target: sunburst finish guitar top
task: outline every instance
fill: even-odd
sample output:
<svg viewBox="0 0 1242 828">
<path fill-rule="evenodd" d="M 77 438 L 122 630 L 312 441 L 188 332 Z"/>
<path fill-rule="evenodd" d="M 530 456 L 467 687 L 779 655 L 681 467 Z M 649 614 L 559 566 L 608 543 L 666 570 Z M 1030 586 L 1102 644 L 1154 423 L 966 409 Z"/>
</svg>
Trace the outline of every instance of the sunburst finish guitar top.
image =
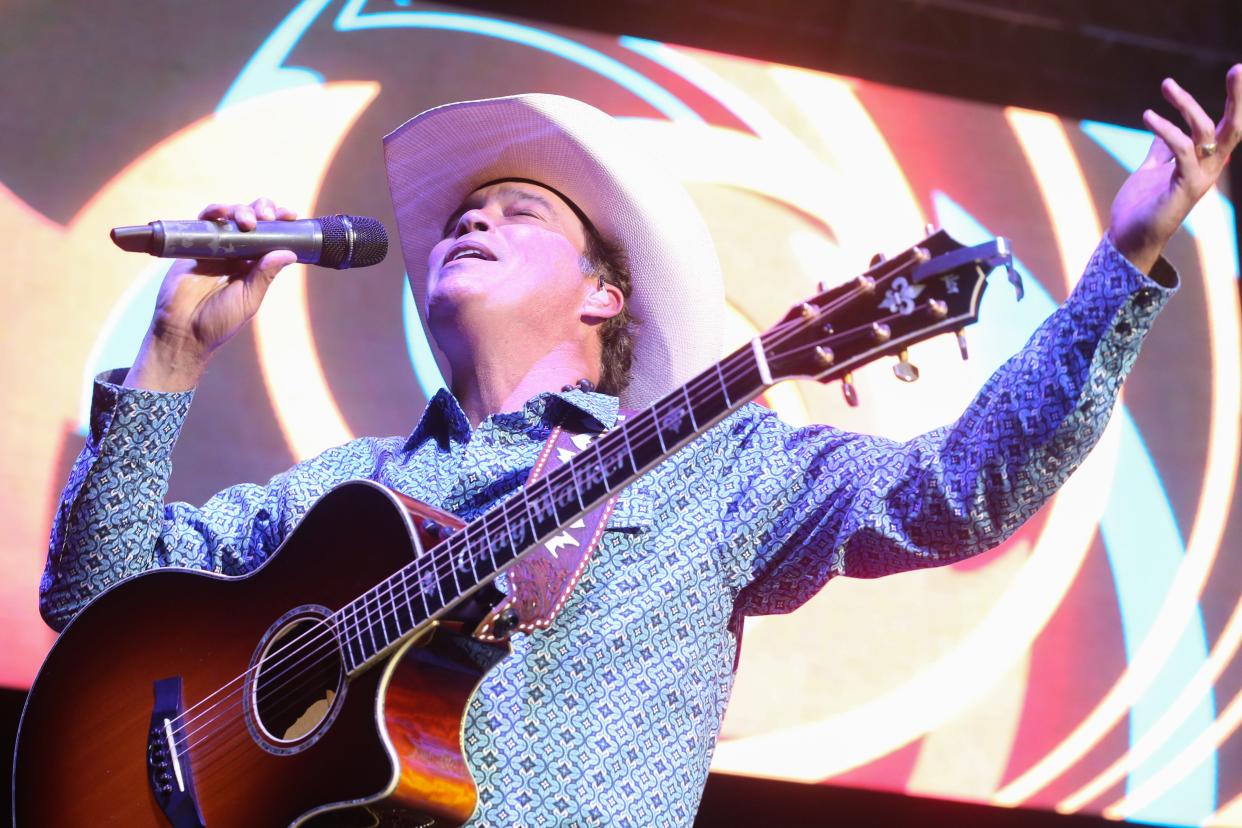
<svg viewBox="0 0 1242 828">
<path fill-rule="evenodd" d="M 371 483 L 357 482 L 341 486 L 321 499 L 268 564 L 244 579 L 229 579 L 183 570 L 158 570 L 123 582 L 101 596 L 67 629 L 45 662 L 23 716 L 14 781 L 14 814 L 17 825 L 254 826 L 299 824 L 374 824 L 369 817 L 352 818 L 337 811 L 322 819 L 308 818 L 323 807 L 371 804 L 376 811 L 400 808 L 433 824 L 459 825 L 474 811 L 475 790 L 460 749 L 460 724 L 466 704 L 484 672 L 507 651 L 507 646 L 479 642 L 436 625 L 409 639 L 375 668 L 347 678 L 343 646 L 329 631 L 330 607 L 340 607 L 408 562 L 423 548 L 404 500 Z M 176 682 L 175 704 L 157 715 L 156 684 Z M 152 756 L 173 742 L 179 755 Z M 284 615 L 273 615 L 268 607 L 290 607 Z"/>
</svg>

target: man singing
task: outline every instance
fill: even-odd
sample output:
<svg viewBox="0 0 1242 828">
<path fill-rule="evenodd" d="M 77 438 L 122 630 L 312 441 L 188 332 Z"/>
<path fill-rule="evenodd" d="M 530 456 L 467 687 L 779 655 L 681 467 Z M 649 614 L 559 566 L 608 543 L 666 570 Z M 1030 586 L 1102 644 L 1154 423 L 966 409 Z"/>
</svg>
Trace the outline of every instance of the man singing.
<svg viewBox="0 0 1242 828">
<path fill-rule="evenodd" d="M 730 691 L 742 617 L 794 610 L 836 575 L 868 577 L 951 563 L 996 546 L 1039 509 L 1097 441 L 1147 331 L 1178 281 L 1160 253 L 1196 201 L 1212 186 L 1242 135 L 1242 65 L 1229 72 L 1225 114 L 1218 126 L 1170 79 L 1161 91 L 1187 122 L 1188 134 L 1150 110 L 1144 120 L 1156 135 L 1149 156 L 1118 192 L 1108 230 L 1069 299 L 986 384 L 958 421 L 904 443 L 817 426 L 793 429 L 756 404 L 742 407 L 625 490 L 580 581 L 549 629 L 513 637 L 513 652 L 485 677 L 468 708 L 462 739 L 480 797 L 471 825 L 689 825 L 694 818 Z M 361 438 L 303 462 L 262 485 L 234 485 L 200 506 L 164 502 L 173 445 L 210 356 L 258 310 L 268 286 L 294 255 L 280 251 L 244 264 L 177 263 L 162 284 L 153 321 L 134 365 L 97 380 L 88 442 L 74 465 L 55 520 L 41 594 L 44 618 L 59 630 L 101 589 L 152 567 L 182 566 L 241 576 L 270 557 L 319 495 L 347 479 L 365 477 L 470 520 L 519 491 L 554 425 L 593 434 L 616 426 L 620 407 L 646 406 L 719 358 L 723 294 L 719 267 L 703 220 L 673 177 L 635 152 L 611 118 L 579 102 L 546 94 L 443 105 L 423 113 L 385 138 L 387 168 L 411 289 L 451 377 L 407 437 Z M 211 205 L 200 217 L 234 220 L 245 230 L 262 220 L 293 219 L 293 212 L 262 198 L 249 205 Z"/>
</svg>

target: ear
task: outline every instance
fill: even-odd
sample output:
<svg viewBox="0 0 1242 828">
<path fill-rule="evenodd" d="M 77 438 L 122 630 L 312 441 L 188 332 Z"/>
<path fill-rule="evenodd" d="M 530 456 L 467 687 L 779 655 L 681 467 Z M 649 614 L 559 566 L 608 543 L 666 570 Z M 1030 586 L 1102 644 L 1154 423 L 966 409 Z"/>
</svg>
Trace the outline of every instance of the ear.
<svg viewBox="0 0 1242 828">
<path fill-rule="evenodd" d="M 584 297 L 580 312 L 584 320 L 590 323 L 603 321 L 619 314 L 624 309 L 625 299 L 620 289 L 613 285 L 606 283 L 601 284 L 591 279 L 589 292 Z"/>
</svg>

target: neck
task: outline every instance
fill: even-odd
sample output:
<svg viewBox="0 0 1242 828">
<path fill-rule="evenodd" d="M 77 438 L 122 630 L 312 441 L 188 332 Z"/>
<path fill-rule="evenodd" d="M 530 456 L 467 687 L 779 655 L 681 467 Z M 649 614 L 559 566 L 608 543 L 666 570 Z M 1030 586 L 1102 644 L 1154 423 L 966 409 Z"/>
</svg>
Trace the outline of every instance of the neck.
<svg viewBox="0 0 1242 828">
<path fill-rule="evenodd" d="M 597 383 L 599 375 L 598 358 L 593 362 L 580 343 L 563 342 L 551 347 L 522 347 L 519 343 L 505 342 L 502 347 L 473 349 L 450 356 L 453 380 L 452 389 L 472 425 L 476 426 L 490 414 L 519 410 L 526 401 L 543 392 L 555 392 L 585 377 Z"/>
</svg>

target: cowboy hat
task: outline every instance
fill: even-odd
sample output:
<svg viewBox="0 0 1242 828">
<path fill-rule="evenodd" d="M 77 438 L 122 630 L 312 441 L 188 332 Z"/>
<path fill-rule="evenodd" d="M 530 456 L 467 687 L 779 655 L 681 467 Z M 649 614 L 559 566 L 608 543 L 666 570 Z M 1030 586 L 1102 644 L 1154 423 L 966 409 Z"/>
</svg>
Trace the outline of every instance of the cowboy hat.
<svg viewBox="0 0 1242 828">
<path fill-rule="evenodd" d="M 383 138 L 387 175 L 408 277 L 425 329 L 428 254 L 441 237 L 445 220 L 469 193 L 486 183 L 509 178 L 534 180 L 562 194 L 587 216 L 600 234 L 620 245 L 628 256 L 632 278 L 631 312 L 638 323 L 630 384 L 621 401 L 624 407 L 644 407 L 687 381 L 720 357 L 724 295 L 719 263 L 703 218 L 676 177 L 637 151 L 620 123 L 594 107 L 570 98 L 543 93 L 447 104 L 422 112 Z"/>
</svg>

